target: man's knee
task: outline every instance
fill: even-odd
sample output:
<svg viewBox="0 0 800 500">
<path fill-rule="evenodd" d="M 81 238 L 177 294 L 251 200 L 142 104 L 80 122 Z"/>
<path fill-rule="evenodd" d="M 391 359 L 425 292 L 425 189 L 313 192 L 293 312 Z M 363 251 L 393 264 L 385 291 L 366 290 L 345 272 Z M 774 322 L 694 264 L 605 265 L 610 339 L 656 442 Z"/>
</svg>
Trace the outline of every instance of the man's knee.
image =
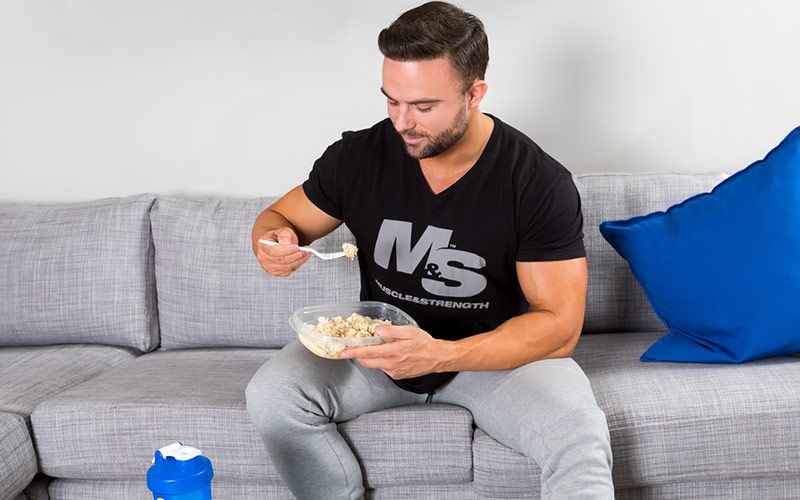
<svg viewBox="0 0 800 500">
<path fill-rule="evenodd" d="M 576 428 L 579 434 L 583 434 L 585 437 L 602 441 L 608 441 L 608 434 L 609 434 L 606 415 L 602 409 L 596 406 L 584 407 L 576 411 Z"/>
<path fill-rule="evenodd" d="M 267 367 L 262 367 L 250 381 L 245 389 L 246 408 L 251 420 L 263 434 L 275 428 L 282 428 L 285 418 L 295 418 L 297 413 L 296 409 L 308 405 L 302 401 L 302 392 L 295 387 L 297 381 L 290 381 L 279 375 L 270 371 Z"/>
<path fill-rule="evenodd" d="M 551 453 L 550 460 L 560 462 L 566 456 L 576 454 L 585 458 L 594 457 L 610 464 L 611 460 L 611 452 L 610 437 L 605 413 L 596 405 L 583 405 L 565 408 L 561 418 L 550 424 L 544 431 L 544 440 Z"/>
<path fill-rule="evenodd" d="M 252 421 L 261 429 L 265 431 L 272 427 L 282 428 L 288 421 L 314 425 L 326 423 L 330 418 L 328 407 L 330 404 L 320 395 L 324 393 L 319 386 L 315 376 L 305 377 L 300 373 L 294 372 L 292 377 L 287 377 L 281 366 L 267 362 L 253 377 L 248 384 L 245 391 L 247 411 Z"/>
<path fill-rule="evenodd" d="M 246 408 L 251 420 L 261 429 L 264 422 L 270 422 L 275 413 L 281 413 L 276 410 L 276 406 L 280 406 L 283 398 L 275 381 L 267 378 L 261 377 L 259 373 L 251 379 L 247 386 L 245 391 L 246 403 Z"/>
<path fill-rule="evenodd" d="M 551 413 L 551 420 L 549 424 L 552 427 L 569 427 L 576 431 L 585 430 L 588 432 L 596 432 L 600 430 L 607 429 L 607 422 L 605 413 L 593 400 L 587 401 L 588 398 L 581 398 L 577 399 L 567 399 L 556 403 L 557 409 Z"/>
</svg>

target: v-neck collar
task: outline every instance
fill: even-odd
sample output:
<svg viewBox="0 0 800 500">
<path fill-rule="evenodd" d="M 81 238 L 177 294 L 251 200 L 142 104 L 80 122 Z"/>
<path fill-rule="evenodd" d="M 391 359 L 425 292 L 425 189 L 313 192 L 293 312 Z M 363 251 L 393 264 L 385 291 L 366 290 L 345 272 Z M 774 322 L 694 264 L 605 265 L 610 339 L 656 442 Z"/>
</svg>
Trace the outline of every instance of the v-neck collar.
<svg viewBox="0 0 800 500">
<path fill-rule="evenodd" d="M 493 119 L 493 129 L 488 140 L 486 145 L 478 158 L 471 168 L 452 184 L 442 191 L 435 194 L 431 189 L 422 171 L 419 160 L 411 157 L 404 151 L 404 155 L 409 165 L 413 171 L 418 182 L 418 186 L 428 201 L 440 201 L 446 199 L 461 190 L 483 171 L 488 167 L 489 160 L 488 157 L 492 154 L 499 136 L 499 122 L 494 116 L 488 113 L 483 113 Z"/>
</svg>

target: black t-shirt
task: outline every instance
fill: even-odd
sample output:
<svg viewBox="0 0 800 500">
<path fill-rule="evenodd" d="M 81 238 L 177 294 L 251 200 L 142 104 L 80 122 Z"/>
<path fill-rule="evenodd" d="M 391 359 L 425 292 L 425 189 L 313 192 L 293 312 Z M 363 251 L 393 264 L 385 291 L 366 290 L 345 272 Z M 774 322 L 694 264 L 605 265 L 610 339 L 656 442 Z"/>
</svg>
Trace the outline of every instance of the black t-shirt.
<svg viewBox="0 0 800 500">
<path fill-rule="evenodd" d="M 475 165 L 450 187 L 434 195 L 424 178 L 418 161 L 406 153 L 404 143 L 388 118 L 368 129 L 345 133 L 316 161 L 303 190 L 312 203 L 331 216 L 343 221 L 356 238 L 361 279 L 361 300 L 377 300 L 393 304 L 411 315 L 423 329 L 435 338 L 455 340 L 491 330 L 512 317 L 529 311 L 529 305 L 522 292 L 516 273 L 516 261 L 552 261 L 584 257 L 581 202 L 570 172 L 519 131 L 492 116 L 495 124 L 488 143 Z M 417 393 L 430 392 L 456 375 L 450 372 L 392 381 L 402 388 Z"/>
</svg>

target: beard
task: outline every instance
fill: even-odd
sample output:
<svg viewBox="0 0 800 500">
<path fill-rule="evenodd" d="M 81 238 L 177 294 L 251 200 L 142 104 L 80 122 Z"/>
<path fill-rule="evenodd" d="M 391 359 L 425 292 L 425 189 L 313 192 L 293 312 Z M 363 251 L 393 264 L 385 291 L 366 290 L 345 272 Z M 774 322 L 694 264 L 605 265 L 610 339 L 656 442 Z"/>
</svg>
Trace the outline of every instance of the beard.
<svg viewBox="0 0 800 500">
<path fill-rule="evenodd" d="M 427 138 L 427 141 L 423 141 L 419 144 L 409 144 L 404 141 L 405 148 L 408 155 L 417 160 L 438 156 L 451 148 L 460 141 L 466 132 L 469 122 L 468 116 L 466 108 L 461 108 L 451 125 L 439 135 L 433 136 L 425 134 L 416 133 L 412 131 L 398 132 L 401 136 L 405 136 L 410 138 L 423 137 Z"/>
</svg>

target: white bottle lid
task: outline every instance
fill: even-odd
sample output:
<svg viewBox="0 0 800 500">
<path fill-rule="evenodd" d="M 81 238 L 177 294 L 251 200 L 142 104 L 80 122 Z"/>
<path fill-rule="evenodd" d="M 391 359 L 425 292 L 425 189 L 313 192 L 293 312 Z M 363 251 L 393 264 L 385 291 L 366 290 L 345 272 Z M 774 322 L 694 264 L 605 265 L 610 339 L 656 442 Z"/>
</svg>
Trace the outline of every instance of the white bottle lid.
<svg viewBox="0 0 800 500">
<path fill-rule="evenodd" d="M 201 451 L 193 447 L 185 446 L 180 442 L 176 442 L 158 449 L 158 450 L 165 459 L 169 456 L 171 456 L 180 461 L 185 461 L 196 457 L 202 455 Z M 155 458 L 153 458 L 152 463 L 155 463 Z"/>
</svg>

